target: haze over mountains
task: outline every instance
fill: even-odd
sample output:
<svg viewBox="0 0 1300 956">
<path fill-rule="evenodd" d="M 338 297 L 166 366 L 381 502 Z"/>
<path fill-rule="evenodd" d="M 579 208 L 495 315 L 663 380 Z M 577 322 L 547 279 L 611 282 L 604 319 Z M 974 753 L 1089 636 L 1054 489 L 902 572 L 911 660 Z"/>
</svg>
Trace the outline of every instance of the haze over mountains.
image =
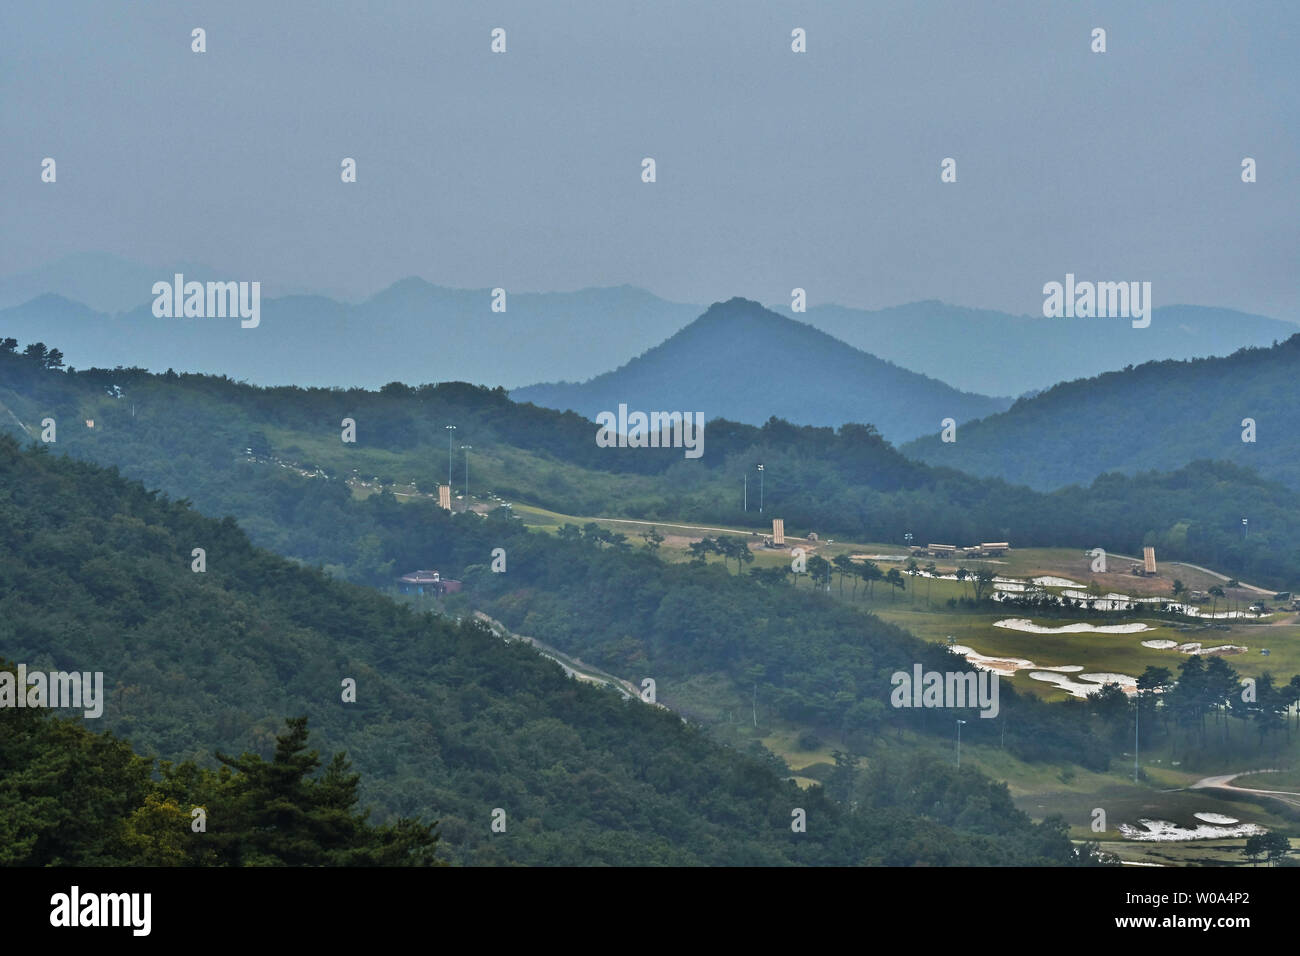
<svg viewBox="0 0 1300 956">
<path fill-rule="evenodd" d="M 901 448 L 904 453 L 924 461 L 1047 490 L 1073 483 L 1085 484 L 1107 471 L 1173 470 L 1197 459 L 1222 459 L 1255 469 L 1262 475 L 1300 489 L 1300 425 L 1294 412 L 1300 405 L 1300 333 L 1271 348 L 1242 350 L 1228 357 L 1147 363 L 1132 369 L 1064 383 L 1034 397 L 1018 401 L 1009 411 L 959 428 L 956 441 L 946 444 L 929 435 Z"/>
<path fill-rule="evenodd" d="M 126 365 L 230 375 L 257 384 L 377 387 L 393 380 L 411 383 L 456 380 L 513 388 L 545 383 L 583 382 L 614 370 L 675 334 L 706 311 L 705 305 L 669 302 L 633 285 L 551 293 L 507 292 L 507 311 L 491 312 L 491 289 L 451 289 L 408 277 L 370 296 L 287 288 L 262 279 L 261 325 L 253 331 L 215 319 L 157 319 L 151 313 L 151 286 L 180 272 L 193 281 L 248 279 L 189 262 L 154 268 L 100 253 L 82 253 L 0 280 L 0 330 L 23 340 L 59 342 L 68 362 L 76 367 Z M 819 304 L 791 317 L 874 356 L 968 392 L 1010 396 L 1152 360 L 1227 355 L 1241 347 L 1271 345 L 1300 329 L 1290 322 L 1223 309 L 1176 305 L 1156 308 L 1150 328 L 1133 329 L 1121 319 L 1050 320 L 925 301 L 874 311 Z M 821 410 L 822 419 L 833 419 L 839 412 Z M 790 316 L 787 303 L 773 310 Z"/>
<path fill-rule="evenodd" d="M 61 342 L 68 363 L 77 367 L 122 365 L 228 375 L 262 385 L 378 387 L 392 381 L 415 383 L 455 380 L 510 387 L 532 383 L 545 375 L 579 379 L 592 377 L 660 342 L 701 314 L 701 307 L 668 302 L 630 286 L 551 293 L 508 293 L 506 312 L 491 312 L 491 290 L 446 289 L 415 278 L 403 279 L 361 302 L 352 303 L 314 294 L 274 295 L 274 285 L 262 285 L 261 321 L 257 329 L 241 329 L 238 320 L 156 318 L 152 313 L 152 285 L 182 271 L 186 281 L 223 281 L 243 278 L 188 264 L 154 270 L 110 257 L 86 256 L 0 281 L 0 329 L 24 341 Z"/>
<path fill-rule="evenodd" d="M 736 298 L 715 305 L 685 329 L 620 368 L 582 384 L 544 384 L 512 391 L 512 399 L 563 410 L 571 409 L 592 418 L 625 402 L 632 409 L 701 410 L 707 420 L 720 417 L 749 424 L 761 424 L 773 415 L 802 425 L 837 426 L 851 422 L 872 423 L 887 438 L 897 442 L 938 428 L 945 417 L 963 421 L 1005 409 L 1011 400 L 965 393 L 852 348 L 809 325 L 783 317 L 750 300 Z"/>
<path fill-rule="evenodd" d="M 914 371 L 940 379 L 953 387 L 978 393 L 1018 395 L 1047 388 L 1055 384 L 1151 361 L 1227 355 L 1242 347 L 1270 345 L 1300 331 L 1296 323 L 1220 308 L 1176 304 L 1155 308 L 1148 328 L 1134 329 L 1126 318 L 1047 319 L 1040 316 L 1021 316 L 926 301 L 873 311 L 851 309 L 836 305 L 813 306 L 798 318 L 856 347 Z"/>
</svg>

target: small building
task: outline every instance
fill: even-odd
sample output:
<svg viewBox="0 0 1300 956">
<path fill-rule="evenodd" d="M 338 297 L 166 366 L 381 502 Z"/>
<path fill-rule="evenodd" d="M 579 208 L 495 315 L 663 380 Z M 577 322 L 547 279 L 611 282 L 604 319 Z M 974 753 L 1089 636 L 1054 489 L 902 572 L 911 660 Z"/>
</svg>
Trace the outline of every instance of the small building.
<svg viewBox="0 0 1300 956">
<path fill-rule="evenodd" d="M 397 579 L 397 583 L 400 591 L 405 594 L 431 594 L 437 596 L 462 591 L 462 581 L 442 578 L 437 570 L 417 570 Z"/>
</svg>

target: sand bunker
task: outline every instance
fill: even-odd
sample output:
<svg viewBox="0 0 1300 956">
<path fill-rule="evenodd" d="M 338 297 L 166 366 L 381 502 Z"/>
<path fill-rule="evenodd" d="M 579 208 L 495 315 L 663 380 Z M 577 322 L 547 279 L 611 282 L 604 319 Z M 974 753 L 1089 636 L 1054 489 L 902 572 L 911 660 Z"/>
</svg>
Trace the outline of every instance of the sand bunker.
<svg viewBox="0 0 1300 956">
<path fill-rule="evenodd" d="M 1136 841 L 1153 842 L 1163 842 L 1205 839 L 1226 839 L 1260 834 L 1267 832 L 1257 824 L 1238 824 L 1234 826 L 1223 826 L 1206 823 L 1193 828 L 1182 827 L 1170 821 L 1161 820 L 1139 819 L 1140 828 L 1123 823 L 1116 827 L 1125 838 Z M 1195 814 L 1200 819 L 1201 814 Z"/>
<path fill-rule="evenodd" d="M 1221 814 L 1209 812 L 1199 812 L 1194 814 L 1195 818 L 1204 822 L 1217 825 L 1231 825 L 1236 824 L 1240 821 L 1235 818 Z"/>
<path fill-rule="evenodd" d="M 1182 653 L 1202 655 L 1215 654 L 1236 654 L 1245 652 L 1248 648 L 1237 645 L 1222 645 L 1205 648 L 1198 642 L 1191 642 L 1178 645 L 1177 649 Z"/>
<path fill-rule="evenodd" d="M 1077 633 L 1100 633 L 1104 634 L 1135 633 L 1155 629 L 1144 623 L 1133 623 L 1118 625 L 1094 625 L 1083 623 L 1078 623 L 1054 627 L 1046 627 L 1038 625 L 1027 619 L 1005 619 L 1000 621 L 994 622 L 994 626 L 1029 633 L 1052 634 Z"/>
<path fill-rule="evenodd" d="M 1129 602 L 1133 599 L 1129 596 L 1121 593 L 1111 592 L 1104 595 L 1094 595 L 1089 592 L 1075 589 L 1066 589 L 1062 591 L 1062 595 L 1071 598 L 1083 600 L 1102 600 L 1124 602 Z"/>
<path fill-rule="evenodd" d="M 1083 588 L 1084 585 L 1069 579 L 1053 576 L 1039 576 L 1031 579 L 1034 584 L 1043 586 L 1060 587 Z"/>
<path fill-rule="evenodd" d="M 1032 671 L 1029 676 L 1033 679 L 1051 683 L 1065 690 L 1073 696 L 1083 698 L 1100 691 L 1105 684 L 1112 683 L 1118 684 L 1126 693 L 1133 692 L 1136 686 L 1136 679 L 1126 675 L 1104 673 L 1078 674 L 1078 680 L 1071 680 L 1058 672 Z"/>
<path fill-rule="evenodd" d="M 1178 642 L 1173 640 L 1159 639 L 1141 641 L 1142 646 L 1155 649 L 1170 649 L 1178 646 Z"/>
<path fill-rule="evenodd" d="M 1003 675 L 1010 676 L 1018 670 L 1035 668 L 1039 670 L 1061 673 L 1074 673 L 1084 670 L 1081 665 L 1067 665 L 1048 667 L 1038 665 L 1031 661 L 1023 659 L 987 656 L 979 653 L 968 647 L 960 645 L 953 645 L 950 650 L 962 655 L 979 669 L 994 671 Z"/>
</svg>

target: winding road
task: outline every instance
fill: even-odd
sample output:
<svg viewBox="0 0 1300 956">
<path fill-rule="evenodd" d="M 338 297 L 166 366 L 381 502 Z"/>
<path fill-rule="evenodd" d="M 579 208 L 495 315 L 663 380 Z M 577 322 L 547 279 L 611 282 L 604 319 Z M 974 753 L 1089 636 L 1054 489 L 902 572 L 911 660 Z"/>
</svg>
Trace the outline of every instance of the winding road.
<svg viewBox="0 0 1300 956">
<path fill-rule="evenodd" d="M 1240 793 L 1265 795 L 1273 798 L 1300 810 L 1300 793 L 1290 791 L 1262 790 L 1244 787 L 1234 786 L 1231 781 L 1246 774 L 1257 773 L 1278 772 L 1271 770 L 1246 771 L 1230 774 L 1206 777 L 1191 785 L 1188 789 L 1217 789 Z"/>
</svg>

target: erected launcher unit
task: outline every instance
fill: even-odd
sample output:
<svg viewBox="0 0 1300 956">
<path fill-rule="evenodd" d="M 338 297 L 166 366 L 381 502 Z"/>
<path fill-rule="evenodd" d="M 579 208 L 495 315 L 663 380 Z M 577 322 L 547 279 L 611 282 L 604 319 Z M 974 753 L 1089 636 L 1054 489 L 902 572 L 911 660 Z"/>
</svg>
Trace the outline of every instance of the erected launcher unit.
<svg viewBox="0 0 1300 956">
<path fill-rule="evenodd" d="M 1135 563 L 1130 566 L 1130 573 L 1139 576 L 1155 576 L 1157 573 L 1157 568 L 1155 556 L 1155 549 L 1151 546 L 1145 546 L 1143 549 L 1143 564 L 1139 565 Z"/>
</svg>

